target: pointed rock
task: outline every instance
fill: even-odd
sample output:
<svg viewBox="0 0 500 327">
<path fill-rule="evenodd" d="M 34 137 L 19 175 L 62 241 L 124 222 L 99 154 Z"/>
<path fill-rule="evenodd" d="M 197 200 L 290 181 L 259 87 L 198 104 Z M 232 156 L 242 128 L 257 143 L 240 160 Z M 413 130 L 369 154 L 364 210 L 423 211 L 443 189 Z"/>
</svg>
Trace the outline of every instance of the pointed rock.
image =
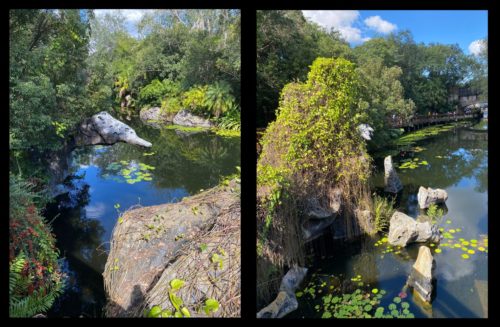
<svg viewBox="0 0 500 327">
<path fill-rule="evenodd" d="M 413 288 L 416 294 L 420 296 L 422 300 L 426 302 L 430 302 L 433 289 L 432 282 L 433 276 L 433 272 L 435 268 L 435 262 L 430 250 L 427 246 L 421 246 L 419 249 L 418 256 L 416 261 L 412 268 L 412 271 L 407 281 L 407 285 Z"/>
<path fill-rule="evenodd" d="M 387 156 L 384 160 L 384 170 L 385 172 L 384 177 L 385 189 L 384 187 L 385 192 L 394 193 L 399 193 L 403 188 L 403 186 L 393 166 L 392 158 L 391 156 Z"/>
</svg>

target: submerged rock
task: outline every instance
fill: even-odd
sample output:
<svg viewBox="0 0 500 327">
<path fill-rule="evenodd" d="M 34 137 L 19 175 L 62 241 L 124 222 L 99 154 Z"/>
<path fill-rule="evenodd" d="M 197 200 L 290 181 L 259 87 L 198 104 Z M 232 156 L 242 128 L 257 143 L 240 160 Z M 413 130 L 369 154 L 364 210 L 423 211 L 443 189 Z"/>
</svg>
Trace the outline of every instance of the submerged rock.
<svg viewBox="0 0 500 327">
<path fill-rule="evenodd" d="M 384 187 L 385 192 L 394 193 L 399 193 L 403 188 L 403 186 L 393 166 L 392 158 L 391 156 L 387 156 L 384 160 L 384 170 L 385 172 L 384 177 L 385 189 Z"/>
<path fill-rule="evenodd" d="M 282 280 L 278 294 L 275 300 L 257 313 L 257 318 L 281 318 L 298 308 L 298 303 L 295 295 L 295 291 L 300 285 L 300 284 L 307 274 L 308 269 L 306 268 L 295 266 L 290 269 L 285 275 Z"/>
<path fill-rule="evenodd" d="M 448 196 L 446 191 L 442 189 L 438 189 L 426 188 L 421 186 L 419 189 L 418 196 L 418 202 L 421 209 L 423 209 L 427 208 L 432 204 L 436 204 L 443 203 L 447 200 Z"/>
<path fill-rule="evenodd" d="M 173 119 L 173 123 L 177 125 L 192 127 L 204 127 L 209 128 L 214 126 L 213 123 L 208 120 L 201 117 L 195 115 L 191 113 L 187 110 L 182 110 L 177 113 Z"/>
<path fill-rule="evenodd" d="M 75 140 L 77 146 L 91 145 L 95 145 L 99 144 L 104 145 L 110 145 L 118 142 L 122 142 L 147 147 L 152 147 L 151 143 L 137 136 L 136 132 L 129 126 L 111 116 L 109 113 L 104 111 L 84 120 L 79 126 Z"/>
<path fill-rule="evenodd" d="M 205 312 L 194 309 L 210 297 L 220 302 L 219 310 L 214 313 L 214 317 L 238 317 L 240 313 L 240 255 L 241 251 L 240 236 L 240 209 L 239 184 L 232 180 L 228 186 L 220 186 L 190 197 L 184 198 L 182 202 L 145 207 L 127 211 L 120 219 L 113 231 L 110 251 L 103 275 L 108 302 L 105 311 L 107 317 L 142 317 L 144 309 L 157 305 L 164 309 L 174 310 L 169 298 L 170 282 L 174 279 L 182 279 L 186 285 L 176 292 L 176 296 L 181 298 L 193 317 L 206 317 Z"/>
<path fill-rule="evenodd" d="M 433 288 L 432 283 L 433 276 L 433 272 L 435 268 L 435 262 L 430 250 L 427 246 L 421 246 L 419 249 L 418 256 L 416 261 L 412 268 L 411 273 L 407 281 L 407 285 L 413 288 L 416 294 L 420 296 L 422 300 L 426 302 L 430 302 Z"/>
<path fill-rule="evenodd" d="M 406 247 L 409 243 L 418 242 L 425 242 L 429 241 L 434 242 L 439 242 L 442 237 L 437 225 L 433 225 L 429 222 L 425 222 L 421 223 L 403 213 L 396 211 L 391 218 L 390 222 L 388 238 L 388 242 L 392 245 Z"/>
</svg>

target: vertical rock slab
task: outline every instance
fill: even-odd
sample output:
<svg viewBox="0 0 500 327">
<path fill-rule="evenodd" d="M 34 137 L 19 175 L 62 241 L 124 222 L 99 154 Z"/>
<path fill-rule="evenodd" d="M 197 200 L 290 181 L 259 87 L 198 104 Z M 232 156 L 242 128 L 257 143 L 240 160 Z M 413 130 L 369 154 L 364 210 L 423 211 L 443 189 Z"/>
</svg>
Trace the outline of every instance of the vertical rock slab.
<svg viewBox="0 0 500 327">
<path fill-rule="evenodd" d="M 413 288 L 415 292 L 422 300 L 426 302 L 430 302 L 433 289 L 432 285 L 433 273 L 435 266 L 435 261 L 431 253 L 430 249 L 426 246 L 420 246 L 418 254 L 417 259 L 415 263 L 412 268 L 412 271 L 407 281 L 407 285 Z"/>
<path fill-rule="evenodd" d="M 385 170 L 384 179 L 385 186 L 384 190 L 385 192 L 394 193 L 399 193 L 403 188 L 403 186 L 393 166 L 392 158 L 391 156 L 387 156 L 384 160 L 384 172 Z"/>
</svg>

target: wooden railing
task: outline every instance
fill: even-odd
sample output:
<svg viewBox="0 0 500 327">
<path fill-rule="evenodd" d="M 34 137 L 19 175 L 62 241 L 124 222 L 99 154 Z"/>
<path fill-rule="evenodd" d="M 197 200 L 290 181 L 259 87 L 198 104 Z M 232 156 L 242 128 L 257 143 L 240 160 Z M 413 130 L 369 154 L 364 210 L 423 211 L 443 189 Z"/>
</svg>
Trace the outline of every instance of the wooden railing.
<svg viewBox="0 0 500 327">
<path fill-rule="evenodd" d="M 393 119 L 389 116 L 388 121 L 389 125 L 393 128 L 400 128 L 416 126 L 423 125 L 435 124 L 449 122 L 478 118 L 483 114 L 479 112 L 474 113 L 466 114 L 460 114 L 453 113 L 449 114 L 427 115 L 415 116 L 411 119 L 406 121 L 402 119 L 397 118 Z"/>
</svg>

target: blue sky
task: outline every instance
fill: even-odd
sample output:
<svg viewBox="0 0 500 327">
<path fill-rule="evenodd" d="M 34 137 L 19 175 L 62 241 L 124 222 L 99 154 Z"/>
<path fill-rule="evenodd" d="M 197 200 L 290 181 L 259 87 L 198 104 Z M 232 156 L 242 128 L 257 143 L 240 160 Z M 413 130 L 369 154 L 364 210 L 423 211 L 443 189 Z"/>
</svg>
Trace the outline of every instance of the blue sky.
<svg viewBox="0 0 500 327">
<path fill-rule="evenodd" d="M 370 38 L 387 35 L 392 32 L 402 31 L 407 29 L 411 31 L 416 42 L 451 44 L 458 44 L 466 54 L 477 51 L 477 44 L 473 42 L 487 37 L 487 11 L 465 10 L 431 10 L 427 11 L 419 10 L 344 10 L 340 11 L 303 11 L 306 17 L 324 27 L 329 28 L 333 27 L 341 32 L 342 36 L 353 46 L 361 44 Z"/>
</svg>

